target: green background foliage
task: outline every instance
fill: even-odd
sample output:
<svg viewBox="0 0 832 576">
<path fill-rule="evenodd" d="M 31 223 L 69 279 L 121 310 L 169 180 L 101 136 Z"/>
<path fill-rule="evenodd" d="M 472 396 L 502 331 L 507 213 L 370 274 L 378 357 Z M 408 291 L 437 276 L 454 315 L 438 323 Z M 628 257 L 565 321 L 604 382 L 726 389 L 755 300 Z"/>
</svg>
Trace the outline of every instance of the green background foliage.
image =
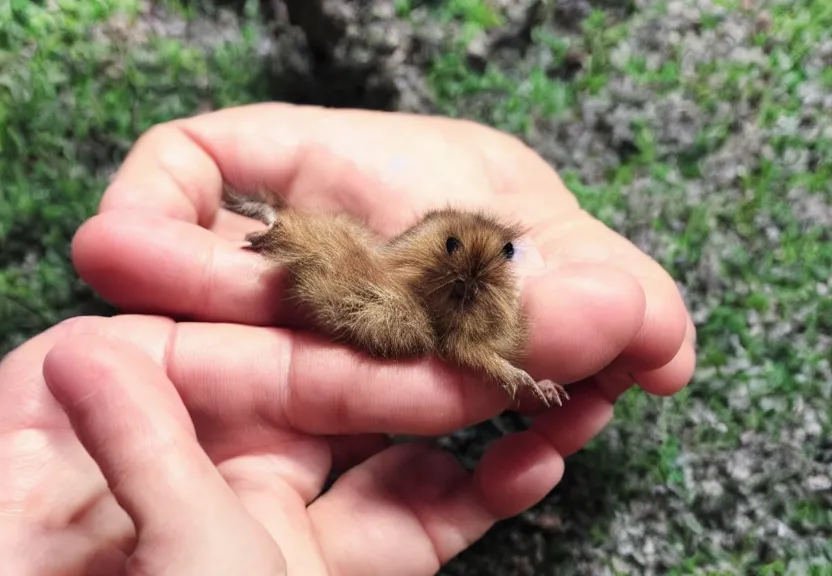
<svg viewBox="0 0 832 576">
<path fill-rule="evenodd" d="M 13 0 L 5 16 L 0 16 L 0 335 L 0 354 L 61 319 L 78 314 L 110 312 L 76 277 L 70 261 L 71 238 L 79 225 L 94 212 L 107 181 L 141 133 L 156 123 L 192 114 L 206 106 L 216 108 L 268 99 L 261 66 L 238 66 L 240 60 L 253 58 L 257 40 L 251 23 L 244 23 L 235 38 L 206 46 L 190 41 L 186 34 L 166 36 L 147 31 L 137 24 L 140 4 L 131 0 L 61 0 L 56 7 L 28 1 Z M 183 24 L 194 11 L 180 8 Z"/>
</svg>

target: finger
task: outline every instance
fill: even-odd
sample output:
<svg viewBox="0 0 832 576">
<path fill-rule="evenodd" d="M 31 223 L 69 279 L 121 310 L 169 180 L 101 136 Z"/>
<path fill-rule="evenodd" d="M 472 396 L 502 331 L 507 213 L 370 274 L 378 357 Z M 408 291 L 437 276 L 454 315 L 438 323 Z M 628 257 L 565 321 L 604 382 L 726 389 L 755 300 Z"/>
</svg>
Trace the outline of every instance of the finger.
<svg viewBox="0 0 832 576">
<path fill-rule="evenodd" d="M 363 435 L 340 436 L 331 436 L 329 440 L 332 457 L 332 472 L 340 474 L 351 468 L 360 464 L 373 456 L 390 447 L 393 443 L 390 437 L 385 434 L 361 434 Z"/>
<path fill-rule="evenodd" d="M 630 242 L 598 221 L 582 214 L 562 219 L 557 226 L 551 226 L 538 232 L 537 240 L 542 253 L 546 254 L 552 265 L 562 267 L 580 263 L 592 262 L 614 266 L 628 273 L 637 280 L 644 297 L 645 306 L 638 333 L 628 344 L 614 364 L 606 368 L 623 373 L 654 370 L 665 365 L 673 359 L 682 347 L 689 319 L 683 299 L 674 281 L 661 266 Z"/>
<path fill-rule="evenodd" d="M 645 298 L 637 281 L 627 273 L 608 266 L 584 264 L 574 264 L 528 280 L 524 292 L 524 301 L 532 326 L 526 366 L 531 375 L 539 379 L 548 378 L 561 383 L 578 381 L 598 372 L 614 360 L 628 345 L 640 330 L 645 308 Z"/>
<path fill-rule="evenodd" d="M 81 336 L 57 344 L 45 358 L 43 369 L 48 388 L 64 408 L 82 444 L 99 465 L 115 497 L 136 523 L 140 544 L 163 544 L 168 556 L 148 561 L 158 569 L 164 567 L 166 573 L 216 573 L 216 564 L 228 566 L 228 560 L 237 556 L 246 566 L 273 565 L 279 555 L 263 530 L 245 514 L 235 496 L 198 444 L 187 412 L 160 366 L 134 346 L 120 340 L 98 336 Z M 193 571 L 198 566 L 211 567 L 209 572 Z"/>
<path fill-rule="evenodd" d="M 285 304 L 282 296 L 286 279 L 281 271 L 269 268 L 263 259 L 196 227 L 150 216 L 111 213 L 98 216 L 85 223 L 76 236 L 73 247 L 79 272 L 98 293 L 120 308 L 216 322 L 234 322 L 259 325 L 275 324 L 297 325 L 297 309 Z M 533 375 L 568 382 L 583 378 L 603 368 L 623 350 L 639 330 L 645 304 L 639 284 L 629 275 L 607 266 L 593 265 L 574 265 L 550 274 L 529 279 L 524 295 L 529 316 L 534 320 L 528 367 Z"/>
<path fill-rule="evenodd" d="M 50 391 L 64 408 L 81 442 L 99 464 L 120 503 L 142 526 L 169 514 L 193 515 L 191 491 L 206 493 L 221 485 L 210 460 L 199 450 L 188 414 L 160 367 L 138 350 L 113 338 L 89 335 L 59 342 L 46 356 L 43 367 L 44 377 Z"/>
<path fill-rule="evenodd" d="M 172 325 L 170 319 L 147 316 L 103 318 L 82 316 L 67 319 L 30 339 L 4 357 L 0 363 L 0 382 L 3 382 L 2 397 L 0 404 L 0 433 L 11 430 L 53 428 L 56 422 L 65 419 L 60 406 L 43 383 L 42 364 L 47 354 L 58 341 L 90 334 L 122 334 L 154 358 L 160 361 L 164 355 L 165 342 Z"/>
<path fill-rule="evenodd" d="M 483 510 L 473 506 L 462 519 L 466 525 L 459 531 L 441 521 L 442 512 L 452 512 L 461 493 L 470 483 L 469 475 L 449 454 L 429 448 L 423 444 L 405 444 L 392 447 L 347 472 L 336 481 L 330 490 L 309 506 L 308 511 L 323 555 L 327 557 L 330 573 L 335 576 L 400 574 L 404 576 L 436 574 L 442 563 L 453 554 L 443 548 L 462 549 L 481 534 L 495 520 Z M 352 529 L 346 531 L 341 527 L 348 522 Z"/>
<path fill-rule="evenodd" d="M 621 394 L 632 385 L 636 384 L 649 393 L 662 396 L 668 396 L 676 393 L 685 387 L 692 380 L 696 366 L 695 340 L 696 340 L 695 328 L 689 316 L 686 331 L 682 345 L 672 360 L 665 365 L 655 370 L 629 372 L 620 365 L 615 365 L 596 377 L 596 381 L 604 382 L 609 394 L 617 396 Z"/>
<path fill-rule="evenodd" d="M 257 220 L 222 209 L 217 212 L 210 229 L 217 236 L 236 245 L 245 242 L 245 236 L 251 232 L 264 229 L 265 224 Z"/>
<path fill-rule="evenodd" d="M 546 439 L 554 450 L 564 458 L 567 458 L 588 444 L 596 435 L 602 431 L 613 418 L 613 403 L 618 396 L 612 397 L 607 394 L 603 387 L 599 387 L 595 382 L 587 381 L 570 387 L 570 400 L 566 410 L 554 411 L 546 411 L 535 417 L 528 429 Z"/>
<path fill-rule="evenodd" d="M 685 337 L 687 342 L 695 349 L 697 342 L 697 331 L 694 323 L 689 313 L 686 320 L 686 326 Z"/>
<path fill-rule="evenodd" d="M 633 373 L 633 377 L 640 387 L 650 393 L 663 396 L 668 396 L 676 393 L 687 385 L 691 380 L 694 374 L 696 365 L 696 357 L 694 348 L 686 341 L 675 357 L 666 365 L 658 369 L 650 371 Z"/>
<path fill-rule="evenodd" d="M 207 321 L 252 324 L 288 323 L 292 316 L 290 307 L 285 305 L 281 296 L 285 283 L 285 275 L 259 256 L 202 228 L 150 214 L 110 212 L 92 218 L 82 225 L 73 239 L 73 259 L 79 274 L 97 293 L 117 307 L 134 312 L 150 312 L 182 318 L 193 318 Z"/>
<path fill-rule="evenodd" d="M 650 272 L 656 276 L 638 276 L 645 297 L 646 307 L 640 330 L 616 360 L 603 371 L 614 378 L 634 380 L 647 392 L 662 395 L 672 395 L 686 386 L 692 376 L 695 359 L 694 349 L 688 342 L 688 325 L 690 321 L 684 303 L 675 286 L 666 273 L 655 265 L 657 269 Z"/>
<path fill-rule="evenodd" d="M 471 477 L 449 454 L 417 444 L 395 446 L 348 472 L 335 483 L 331 490 L 310 506 L 309 510 L 323 553 L 328 557 L 331 573 L 339 575 L 409 574 L 418 575 L 435 574 L 442 565 L 479 538 L 498 518 L 482 506 L 476 485 Z M 346 533 L 338 527 L 349 519 L 355 529 Z M 405 548 L 399 544 L 404 541 L 409 542 Z"/>
<path fill-rule="evenodd" d="M 120 167 L 104 194 L 100 203 L 99 211 L 123 210 L 144 212 L 207 227 L 212 224 L 219 207 L 222 192 L 223 176 L 212 157 L 195 142 L 188 133 L 181 129 L 180 123 L 170 122 L 153 127 L 141 136 Z M 211 114 L 194 118 L 198 122 L 204 122 L 203 118 L 210 118 Z"/>
<path fill-rule="evenodd" d="M 657 265 L 653 275 L 639 279 L 646 298 L 647 305 L 641 329 L 622 357 L 622 364 L 628 364 L 631 370 L 647 370 L 659 368 L 672 360 L 682 347 L 685 340 L 688 318 L 686 307 L 676 286 L 667 274 Z"/>
<path fill-rule="evenodd" d="M 539 503 L 560 481 L 563 475 L 564 467 L 563 457 L 555 450 L 549 439 L 529 430 L 502 437 L 491 445 L 478 464 L 474 472 L 474 481 L 477 497 L 482 507 L 497 519 L 504 519 L 515 515 Z M 571 406 L 568 413 L 574 410 Z"/>
<path fill-rule="evenodd" d="M 358 434 L 378 432 L 428 435 L 439 434 L 489 418 L 503 409 L 509 402 L 501 388 L 475 373 L 460 372 L 450 365 L 432 358 L 393 362 L 373 360 L 357 351 L 328 342 L 324 336 L 300 334 L 278 329 L 256 329 L 239 325 L 179 324 L 175 342 L 176 362 L 169 362 L 169 371 L 192 410 L 205 410 L 209 415 L 216 397 L 240 399 L 239 414 L 265 411 L 283 424 L 311 434 Z M 599 348 L 600 352 L 574 351 L 580 341 L 572 348 L 550 350 L 545 342 L 538 345 L 536 370 L 560 376 L 593 371 L 615 356 L 626 342 L 626 333 L 616 345 L 607 345 L 605 338 L 616 331 L 600 328 L 600 334 L 590 333 L 583 338 Z M 612 285 L 606 276 L 598 277 L 597 290 L 585 291 L 588 284 L 580 275 L 576 281 L 564 274 L 562 284 L 552 281 L 551 292 L 563 295 L 564 302 L 553 301 L 550 312 L 567 322 L 576 315 L 568 303 L 584 298 L 587 317 L 603 322 L 603 313 L 593 317 L 593 310 L 604 310 L 605 287 Z M 542 326 L 536 330 L 553 330 L 568 344 L 574 332 L 594 327 L 578 314 L 578 327 L 572 329 L 568 323 L 554 327 Z M 178 384 L 195 382 L 194 390 Z M 239 381 L 250 382 L 244 389 L 237 385 Z M 225 405 L 225 414 L 230 416 L 232 407 Z M 630 334 L 636 333 L 637 325 L 632 324 Z"/>
<path fill-rule="evenodd" d="M 509 401 L 506 395 L 498 386 L 490 386 L 474 376 L 462 373 L 432 358 L 402 362 L 372 360 L 360 353 L 332 343 L 320 337 L 282 329 L 259 328 L 232 324 L 180 323 L 169 349 L 176 351 L 167 360 L 168 371 L 196 422 L 250 423 L 252 413 L 266 418 L 270 426 L 318 435 L 395 434 L 438 435 L 484 420 L 501 411 Z M 221 415 L 215 411 L 219 398 L 223 407 Z"/>
<path fill-rule="evenodd" d="M 489 184 L 473 144 L 475 137 L 499 138 L 493 131 L 458 120 L 412 116 L 371 111 L 338 111 L 279 103 L 267 103 L 223 110 L 157 125 L 140 137 L 105 193 L 99 211 L 136 209 L 207 226 L 215 220 L 223 179 L 236 188 L 278 191 L 289 204 L 323 210 L 346 210 L 360 217 L 372 217 L 380 232 L 398 230 L 436 199 L 452 197 L 475 204 Z M 454 169 L 438 178 L 424 166 L 444 166 L 450 153 L 455 157 Z M 403 214 L 396 201 L 405 196 L 414 202 L 414 214 Z M 460 153 L 459 139 L 469 141 L 470 154 Z M 432 197 L 424 195 L 423 190 L 432 190 Z"/>
<path fill-rule="evenodd" d="M 451 198 L 458 207 L 504 208 L 507 214 L 525 211 L 536 219 L 564 211 L 574 212 L 576 204 L 550 167 L 518 142 L 494 130 L 465 121 L 363 111 L 336 111 L 272 103 L 224 110 L 155 126 L 139 139 L 105 193 L 100 206 L 100 213 L 154 214 L 161 220 L 175 219 L 211 228 L 224 238 L 238 240 L 246 222 L 218 209 L 223 179 L 242 189 L 264 189 L 279 192 L 289 204 L 310 209 L 348 211 L 363 219 L 381 235 L 393 235 L 414 222 L 423 211 Z M 172 261 L 157 249 L 139 261 L 141 269 L 130 254 L 105 243 L 111 238 L 90 234 L 88 242 L 76 241 L 73 257 L 83 279 L 106 290 L 112 286 L 99 272 L 103 269 L 133 277 L 154 277 Z M 172 233 L 165 240 L 200 244 L 200 239 L 183 239 Z M 125 259 L 111 267 L 96 262 L 104 254 L 107 260 Z M 131 311 L 155 309 L 140 300 Z M 120 214 L 110 221 L 117 231 L 125 216 Z M 209 251 L 201 250 L 201 263 L 211 263 Z M 502 175 L 506 158 L 512 158 L 512 170 Z M 494 170 L 483 170 L 483 161 L 496 163 Z M 117 290 L 106 298 L 119 301 Z M 538 202 L 544 192 L 549 202 Z M 551 201 L 557 191 L 562 199 Z M 154 227 L 143 230 L 145 238 Z M 538 193 L 516 193 L 536 189 Z M 240 274 L 243 283 L 250 275 Z M 209 320 L 227 319 L 213 315 Z M 131 274 L 124 268 L 139 269 Z M 159 263 L 149 256 L 163 258 Z"/>
<path fill-rule="evenodd" d="M 486 454 L 472 477 L 448 454 L 421 444 L 398 445 L 379 454 L 339 478 L 330 491 L 310 506 L 309 512 L 333 573 L 340 575 L 367 574 L 434 574 L 444 564 L 479 538 L 499 519 L 514 515 L 535 504 L 556 485 L 562 476 L 563 462 L 540 438 L 524 432 L 500 439 Z M 346 534 L 338 528 L 349 517 L 355 529 Z M 409 542 L 405 549 L 398 544 L 403 541 Z"/>
</svg>

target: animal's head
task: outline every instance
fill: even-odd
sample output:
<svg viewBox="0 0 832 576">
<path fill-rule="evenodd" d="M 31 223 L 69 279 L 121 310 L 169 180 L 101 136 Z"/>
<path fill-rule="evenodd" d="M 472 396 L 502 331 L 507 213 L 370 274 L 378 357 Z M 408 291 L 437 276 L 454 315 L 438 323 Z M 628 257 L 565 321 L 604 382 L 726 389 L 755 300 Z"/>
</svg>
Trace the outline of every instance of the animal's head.
<svg viewBox="0 0 832 576">
<path fill-rule="evenodd" d="M 467 321 L 486 327 L 491 323 L 500 321 L 508 311 L 516 305 L 516 279 L 513 261 L 515 254 L 515 243 L 522 233 L 518 226 L 506 225 L 494 218 L 480 213 L 443 210 L 428 213 L 416 234 L 419 250 L 423 256 L 415 290 L 435 318 L 446 318 L 449 323 Z"/>
</svg>

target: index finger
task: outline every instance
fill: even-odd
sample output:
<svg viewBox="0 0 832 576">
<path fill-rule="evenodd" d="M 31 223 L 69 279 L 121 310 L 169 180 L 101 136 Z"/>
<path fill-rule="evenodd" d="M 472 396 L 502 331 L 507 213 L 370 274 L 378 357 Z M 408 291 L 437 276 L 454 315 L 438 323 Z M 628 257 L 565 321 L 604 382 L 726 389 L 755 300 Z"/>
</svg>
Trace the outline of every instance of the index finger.
<svg viewBox="0 0 832 576">
<path fill-rule="evenodd" d="M 494 174 L 483 168 L 481 154 L 488 154 L 489 141 L 504 146 L 506 137 L 490 128 L 459 120 L 424 117 L 359 110 L 333 110 L 276 103 L 268 103 L 224 110 L 154 126 L 138 140 L 101 199 L 100 213 L 120 209 L 137 209 L 211 228 L 217 218 L 223 182 L 245 191 L 259 189 L 279 193 L 289 205 L 322 210 L 344 210 L 368 221 L 380 234 L 393 234 L 414 221 L 422 210 L 451 198 L 459 205 L 476 206 L 495 201 L 483 192 L 491 189 Z M 530 180 L 556 176 L 547 164 L 523 153 L 513 160 L 520 165 L 511 172 Z M 500 185 L 506 195 L 513 196 L 513 190 L 528 192 L 531 186 Z M 502 208 L 521 210 L 516 198 Z M 453 157 L 453 170 L 436 170 L 448 164 L 448 157 Z M 529 214 L 541 214 L 539 207 Z M 574 201 L 565 203 L 572 209 Z"/>
</svg>

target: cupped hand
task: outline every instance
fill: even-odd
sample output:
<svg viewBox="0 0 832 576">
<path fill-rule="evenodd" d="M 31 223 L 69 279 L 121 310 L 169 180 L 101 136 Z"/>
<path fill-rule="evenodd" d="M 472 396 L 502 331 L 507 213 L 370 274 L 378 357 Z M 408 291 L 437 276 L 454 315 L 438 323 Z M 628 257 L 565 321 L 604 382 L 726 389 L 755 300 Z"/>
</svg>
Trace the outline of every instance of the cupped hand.
<svg viewBox="0 0 832 576">
<path fill-rule="evenodd" d="M 60 324 L 22 345 L 0 362 L 0 565 L 4 573 L 46 575 L 179 574 L 428 575 L 481 536 L 496 520 L 519 513 L 541 499 L 561 478 L 564 456 L 588 440 L 605 421 L 597 395 L 580 392 L 572 405 L 584 411 L 584 421 L 574 422 L 574 414 L 498 440 L 471 473 L 449 455 L 422 443 L 392 445 L 377 429 L 414 435 L 438 434 L 482 421 L 506 403 L 502 392 L 430 360 L 383 366 L 372 366 L 359 354 L 286 329 L 215 323 L 176 323 L 164 317 L 123 315 L 112 318 L 80 317 Z M 331 472 L 341 473 L 332 486 L 323 492 Z"/>
<path fill-rule="evenodd" d="M 66 563 L 79 560 L 77 547 L 57 545 L 36 550 L 47 538 L 32 541 L 10 556 L 20 563 L 47 560 L 63 567 L 84 568 L 83 573 L 182 576 L 244 574 L 254 576 L 278 576 L 286 574 L 285 559 L 269 531 L 271 524 L 266 517 L 263 524 L 247 511 L 244 496 L 234 491 L 198 442 L 192 422 L 176 390 L 160 364 L 151 355 L 117 336 L 76 334 L 57 343 L 42 362 L 45 382 L 64 410 L 78 439 L 104 475 L 112 494 L 102 493 L 94 509 L 96 513 L 86 526 L 76 522 L 65 532 L 55 531 L 48 536 L 74 536 L 79 540 L 87 536 L 89 556 L 73 566 Z M 108 535 L 111 543 L 128 541 L 131 534 L 120 534 L 118 528 L 125 527 L 123 509 L 136 530 L 134 546 L 101 546 L 100 535 Z M 17 574 L 44 573 L 29 564 L 11 572 Z M 71 483 L 62 497 L 73 497 Z M 40 525 L 42 536 L 50 532 L 49 526 Z M 56 474 L 69 472 L 71 468 L 55 469 Z M 21 552 L 37 555 L 25 558 Z M 121 510 L 112 505 L 113 497 Z"/>
<path fill-rule="evenodd" d="M 22 558 L 87 574 L 87 566 L 121 562 L 135 545 L 136 531 L 50 393 L 40 371 L 44 355 L 61 337 L 89 332 L 127 337 L 156 363 L 178 391 L 202 447 L 247 511 L 277 542 L 291 574 L 429 574 L 485 532 L 495 520 L 518 513 L 540 500 L 561 478 L 564 457 L 581 448 L 610 420 L 615 399 L 635 382 L 651 393 L 671 394 L 689 382 L 694 363 L 694 331 L 673 280 L 648 256 L 581 210 L 550 167 L 516 139 L 468 122 L 385 113 L 329 110 L 270 104 L 221 111 L 162 125 L 148 132 L 137 144 L 106 192 L 98 215 L 81 227 L 74 244 L 74 260 L 81 277 L 123 310 L 192 319 L 198 324 L 141 316 L 78 320 L 62 324 L 27 344 L 5 360 L 0 373 L 0 465 L 13 470 L 9 486 L 0 486 L 4 542 L 16 541 L 32 552 Z M 435 435 L 475 423 L 502 411 L 509 403 L 500 389 L 431 360 L 398 364 L 375 363 L 357 353 L 290 329 L 299 322 L 280 298 L 283 277 L 238 242 L 257 224 L 218 208 L 223 179 L 239 189 L 266 188 L 280 194 L 289 204 L 324 210 L 349 210 L 382 234 L 393 235 L 435 205 L 485 207 L 526 224 L 543 266 L 524 281 L 524 301 L 534 326 L 527 369 L 533 376 L 570 384 L 570 401 L 536 416 L 530 430 L 503 438 L 491 447 L 472 475 L 447 456 L 420 445 L 390 447 L 383 433 Z M 347 471 L 323 496 L 319 493 L 332 467 Z M 93 351 L 74 350 L 88 362 L 105 362 Z"/>
<path fill-rule="evenodd" d="M 378 112 L 327 109 L 271 103 L 229 109 L 158 125 L 140 139 L 105 193 L 98 214 L 81 228 L 74 243 L 74 262 L 82 278 L 113 304 L 126 311 L 157 313 L 196 320 L 261 325 L 295 326 L 294 305 L 281 299 L 283 276 L 256 254 L 240 249 L 240 241 L 259 224 L 219 208 L 223 181 L 242 191 L 264 189 L 280 195 L 287 204 L 315 210 L 351 212 L 388 237 L 413 224 L 426 209 L 444 206 L 484 208 L 524 224 L 543 265 L 525 285 L 525 304 L 534 324 L 528 369 L 533 376 L 567 384 L 592 377 L 603 382 L 612 397 L 635 382 L 650 392 L 669 395 L 688 383 L 693 370 L 695 332 L 675 283 L 655 261 L 582 210 L 551 167 L 517 139 L 487 127 L 461 120 Z"/>
</svg>

